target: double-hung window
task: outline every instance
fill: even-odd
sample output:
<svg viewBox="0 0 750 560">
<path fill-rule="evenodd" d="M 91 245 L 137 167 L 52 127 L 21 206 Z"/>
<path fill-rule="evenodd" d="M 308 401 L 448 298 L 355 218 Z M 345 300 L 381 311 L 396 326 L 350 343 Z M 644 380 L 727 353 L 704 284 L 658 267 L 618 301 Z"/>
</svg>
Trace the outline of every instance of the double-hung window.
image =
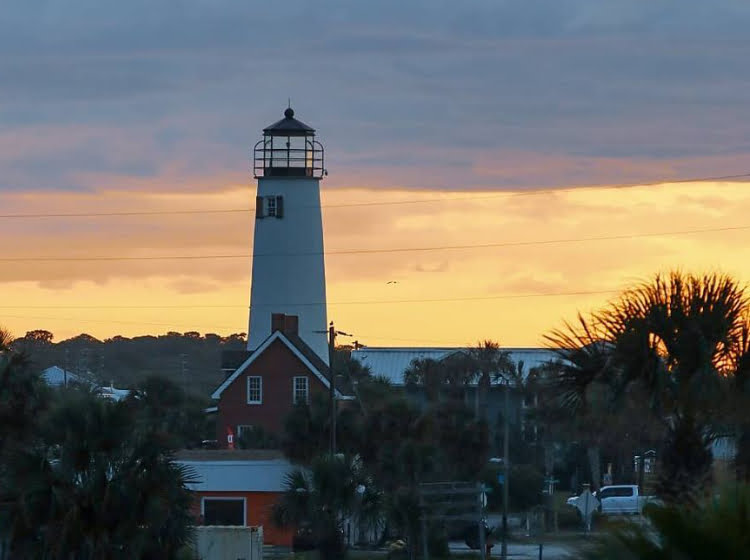
<svg viewBox="0 0 750 560">
<path fill-rule="evenodd" d="M 247 381 L 247 404 L 262 404 L 262 376 L 248 376 Z"/>
<path fill-rule="evenodd" d="M 305 404 L 309 402 L 309 385 L 307 376 L 297 376 L 293 378 L 293 404 Z"/>
</svg>

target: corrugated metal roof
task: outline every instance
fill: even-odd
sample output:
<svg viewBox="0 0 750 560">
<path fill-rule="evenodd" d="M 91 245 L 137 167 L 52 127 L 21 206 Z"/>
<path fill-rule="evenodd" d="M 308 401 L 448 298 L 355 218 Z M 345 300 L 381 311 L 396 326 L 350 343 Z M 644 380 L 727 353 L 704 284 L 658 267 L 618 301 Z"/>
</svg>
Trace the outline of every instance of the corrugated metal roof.
<svg viewBox="0 0 750 560">
<path fill-rule="evenodd" d="M 197 477 L 200 482 L 188 485 L 191 490 L 206 492 L 228 491 L 241 492 L 283 492 L 286 475 L 296 468 L 285 459 L 279 457 L 279 452 L 259 452 L 254 450 L 238 451 L 197 451 L 193 453 L 183 451 L 178 454 L 176 462 L 190 468 Z"/>
<path fill-rule="evenodd" d="M 471 347 L 458 347 L 446 348 L 434 347 L 430 348 L 408 347 L 368 347 L 352 351 L 352 357 L 357 359 L 364 365 L 370 368 L 372 375 L 387 377 L 393 385 L 400 386 L 404 384 L 404 373 L 410 366 L 414 359 L 428 359 L 441 360 L 453 353 L 470 351 Z M 510 352 L 512 360 L 516 363 L 523 361 L 524 365 L 523 373 L 527 376 L 530 370 L 556 358 L 554 352 L 545 348 L 502 348 L 502 350 Z"/>
<path fill-rule="evenodd" d="M 284 455 L 280 450 L 270 449 L 237 449 L 233 450 L 225 449 L 182 449 L 175 454 L 177 460 L 184 461 L 203 461 L 207 462 L 224 461 L 266 461 L 280 459 L 284 459 Z"/>
</svg>

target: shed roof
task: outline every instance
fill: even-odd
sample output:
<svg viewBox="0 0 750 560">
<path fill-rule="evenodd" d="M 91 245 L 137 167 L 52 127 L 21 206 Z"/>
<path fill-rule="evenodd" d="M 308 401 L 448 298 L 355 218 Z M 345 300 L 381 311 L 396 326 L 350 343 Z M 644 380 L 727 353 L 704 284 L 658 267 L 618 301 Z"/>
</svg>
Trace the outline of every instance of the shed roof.
<svg viewBox="0 0 750 560">
<path fill-rule="evenodd" d="M 295 468 L 280 452 L 272 450 L 185 450 L 177 453 L 176 458 L 177 463 L 187 467 L 193 471 L 199 481 L 188 485 L 191 490 L 202 492 L 230 491 L 235 492 L 283 492 L 287 474 Z"/>
</svg>

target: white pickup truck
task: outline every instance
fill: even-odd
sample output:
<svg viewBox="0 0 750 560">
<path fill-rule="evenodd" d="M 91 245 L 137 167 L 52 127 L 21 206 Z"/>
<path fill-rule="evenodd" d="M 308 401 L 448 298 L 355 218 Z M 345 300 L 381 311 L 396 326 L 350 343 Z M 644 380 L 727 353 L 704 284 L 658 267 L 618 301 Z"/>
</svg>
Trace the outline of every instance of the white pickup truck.
<svg viewBox="0 0 750 560">
<path fill-rule="evenodd" d="M 605 515 L 640 514 L 647 503 L 654 503 L 658 501 L 654 496 L 643 496 L 639 494 L 639 489 L 637 485 L 610 485 L 604 486 L 597 491 L 593 493 L 600 503 L 599 511 Z M 567 504 L 576 508 L 578 500 L 578 495 L 567 499 Z"/>
</svg>

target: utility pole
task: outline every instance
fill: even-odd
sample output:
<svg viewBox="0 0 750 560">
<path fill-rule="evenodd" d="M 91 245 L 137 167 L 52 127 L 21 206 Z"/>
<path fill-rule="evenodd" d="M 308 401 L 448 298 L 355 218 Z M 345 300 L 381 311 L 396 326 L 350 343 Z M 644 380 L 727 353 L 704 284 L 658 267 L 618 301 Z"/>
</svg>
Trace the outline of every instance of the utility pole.
<svg viewBox="0 0 750 560">
<path fill-rule="evenodd" d="M 335 456 L 336 452 L 336 401 L 335 394 L 336 390 L 335 385 L 334 359 L 335 351 L 335 340 L 337 335 L 348 336 L 354 336 L 350 334 L 342 331 L 337 331 L 334 326 L 334 322 L 330 321 L 328 332 L 328 338 L 329 376 L 330 374 L 329 387 L 330 411 L 331 420 L 330 451 L 331 458 Z M 315 332 L 325 332 L 327 331 L 312 331 Z"/>
<path fill-rule="evenodd" d="M 503 453 L 503 467 L 504 473 L 503 496 L 502 530 L 501 551 L 501 560 L 507 560 L 508 514 L 509 490 L 509 439 L 510 431 L 509 426 L 510 422 L 509 413 L 509 379 L 505 378 L 504 405 L 504 430 Z"/>
<path fill-rule="evenodd" d="M 330 421 L 330 455 L 332 459 L 335 456 L 336 452 L 336 415 L 335 392 L 335 375 L 333 366 L 334 362 L 335 344 L 336 331 L 332 320 L 329 325 L 328 336 L 329 368 L 330 379 L 329 383 L 330 409 L 331 420 Z"/>
</svg>

